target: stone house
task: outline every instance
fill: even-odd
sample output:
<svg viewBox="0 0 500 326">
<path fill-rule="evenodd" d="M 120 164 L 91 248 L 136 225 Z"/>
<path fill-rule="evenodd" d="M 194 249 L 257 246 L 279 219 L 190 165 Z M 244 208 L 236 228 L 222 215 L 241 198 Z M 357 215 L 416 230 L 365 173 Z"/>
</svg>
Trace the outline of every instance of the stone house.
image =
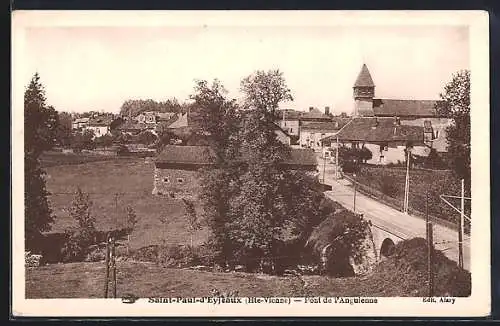
<svg viewBox="0 0 500 326">
<path fill-rule="evenodd" d="M 337 135 L 341 144 L 349 146 L 364 146 L 372 152 L 373 158 L 367 163 L 380 164 L 396 163 L 405 161 L 405 150 L 408 146 L 412 147 L 412 153 L 421 156 L 427 156 L 434 148 L 438 154 L 444 155 L 447 151 L 446 128 L 453 123 L 452 119 L 440 116 L 436 113 L 435 106 L 438 100 L 389 99 L 375 98 L 375 85 L 368 69 L 364 64 L 353 86 L 354 108 L 354 115 L 352 120 L 340 130 L 336 136 L 324 137 L 321 142 L 324 146 L 331 146 L 336 140 Z"/>
<path fill-rule="evenodd" d="M 111 125 L 114 120 L 113 116 L 111 115 L 99 115 L 101 116 L 96 116 L 90 119 L 87 125 L 84 129 L 93 131 L 94 135 L 94 138 L 103 136 L 109 134 L 111 130 Z"/>
<path fill-rule="evenodd" d="M 410 126 L 401 124 L 400 120 L 396 118 L 358 117 L 353 119 L 347 124 L 334 136 L 324 139 L 324 142 L 329 140 L 333 144 L 338 139 L 340 144 L 348 147 L 359 148 L 366 147 L 372 152 L 372 158 L 366 162 L 372 164 L 385 164 L 402 162 L 406 161 L 405 154 L 406 147 L 411 148 L 412 153 L 421 156 L 427 156 L 430 152 L 430 148 L 424 143 L 424 127 L 420 126 Z"/>
<path fill-rule="evenodd" d="M 215 161 L 215 155 L 209 146 L 182 146 L 168 145 L 158 154 L 155 160 L 153 187 L 152 194 L 168 196 L 172 198 L 196 198 L 200 185 L 199 174 L 202 169 L 212 166 Z M 317 164 L 316 158 L 313 152 L 307 149 L 291 149 L 291 154 L 289 158 L 283 162 L 283 167 L 287 169 L 304 170 L 312 173 L 316 172 Z M 244 157 L 241 161 L 244 162 Z"/>
</svg>

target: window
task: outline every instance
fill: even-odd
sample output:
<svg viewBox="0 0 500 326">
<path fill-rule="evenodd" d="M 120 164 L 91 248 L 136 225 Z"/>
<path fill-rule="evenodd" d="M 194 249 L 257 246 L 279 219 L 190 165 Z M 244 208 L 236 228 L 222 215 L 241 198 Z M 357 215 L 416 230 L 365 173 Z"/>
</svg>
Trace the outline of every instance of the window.
<svg viewBox="0 0 500 326">
<path fill-rule="evenodd" d="M 177 178 L 177 182 L 180 184 L 184 183 L 184 179 L 182 178 Z"/>
<path fill-rule="evenodd" d="M 170 181 L 168 177 L 167 177 L 163 179 L 164 184 L 165 183 L 169 183 Z"/>
</svg>

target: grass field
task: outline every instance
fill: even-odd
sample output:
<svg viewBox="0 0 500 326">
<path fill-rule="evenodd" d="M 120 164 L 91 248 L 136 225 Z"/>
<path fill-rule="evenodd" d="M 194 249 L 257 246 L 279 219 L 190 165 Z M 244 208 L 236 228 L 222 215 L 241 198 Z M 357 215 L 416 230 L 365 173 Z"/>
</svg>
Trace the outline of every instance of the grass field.
<svg viewBox="0 0 500 326">
<path fill-rule="evenodd" d="M 96 218 L 98 228 L 104 230 L 118 228 L 125 226 L 125 211 L 128 204 L 136 210 L 139 221 L 132 235 L 131 242 L 131 249 L 143 247 L 152 244 L 160 244 L 164 241 L 173 244 L 186 244 L 190 242 L 190 237 L 186 227 L 184 207 L 182 201 L 152 196 L 153 180 L 153 163 L 137 158 L 117 159 L 79 164 L 63 165 L 47 167 L 47 187 L 51 194 L 49 198 L 56 217 L 52 231 L 60 232 L 77 223 L 69 217 L 68 209 L 71 205 L 76 188 L 80 187 L 83 191 L 89 193 L 93 203 L 92 212 Z M 194 236 L 194 243 L 198 244 L 204 241 L 207 235 L 205 230 L 200 230 Z M 164 219 L 166 223 L 161 223 L 160 218 Z"/>
<path fill-rule="evenodd" d="M 223 273 L 166 268 L 152 263 L 145 263 L 121 260 L 117 262 L 117 297 L 129 292 L 140 297 L 178 297 L 208 296 L 213 288 L 221 292 L 238 291 L 239 296 L 358 296 L 365 297 L 378 296 L 382 297 L 415 296 L 428 296 L 426 256 L 427 252 L 426 239 L 416 238 L 398 243 L 392 256 L 379 262 L 372 273 L 363 276 L 336 278 L 316 275 L 283 277 L 235 272 Z M 26 270 L 26 298 L 94 298 L 103 296 L 105 262 L 89 263 L 53 264 Z M 435 252 L 433 268 L 435 281 L 434 296 L 469 296 L 471 284 L 470 273 L 459 269 L 456 263 L 450 260 L 440 252 Z"/>
<path fill-rule="evenodd" d="M 318 276 L 302 276 L 306 286 L 296 277 L 282 277 L 242 273 L 218 273 L 164 268 L 151 264 L 127 262 L 117 262 L 117 297 L 125 293 L 132 293 L 140 297 L 209 296 L 211 290 L 215 288 L 223 292 L 237 290 L 240 296 L 304 296 L 308 295 L 341 296 L 383 296 L 400 295 L 404 293 L 397 285 L 373 284 L 367 277 L 356 277 L 340 279 Z M 103 297 L 104 271 L 104 263 L 74 263 L 68 264 L 50 265 L 27 271 L 26 280 L 26 298 L 94 298 Z"/>
<path fill-rule="evenodd" d="M 97 153 L 88 152 L 82 153 L 65 153 L 57 151 L 45 151 L 41 156 L 42 166 L 46 168 L 48 167 L 65 165 L 82 164 L 91 162 L 102 161 L 113 161 L 118 160 L 121 158 L 114 155 L 105 155 Z"/>
</svg>

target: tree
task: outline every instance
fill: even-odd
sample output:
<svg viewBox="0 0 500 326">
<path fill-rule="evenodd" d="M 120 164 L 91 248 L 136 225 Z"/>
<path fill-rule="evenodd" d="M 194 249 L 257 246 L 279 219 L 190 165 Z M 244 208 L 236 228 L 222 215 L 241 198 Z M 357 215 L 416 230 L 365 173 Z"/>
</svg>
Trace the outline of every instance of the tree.
<svg viewBox="0 0 500 326">
<path fill-rule="evenodd" d="M 133 231 L 135 227 L 138 222 L 137 216 L 133 207 L 129 206 L 127 206 L 126 211 L 126 223 L 128 231 L 127 234 L 127 254 L 129 254 L 130 250 L 130 246 L 131 234 Z"/>
<path fill-rule="evenodd" d="M 470 87 L 470 71 L 466 70 L 461 70 L 452 75 L 452 80 L 445 85 L 443 93 L 439 94 L 442 101 L 436 103 L 436 109 L 439 114 L 453 119 L 453 124 L 446 128 L 448 147 L 448 152 L 451 158 L 451 166 L 455 172 L 459 177 L 465 179 L 466 184 L 470 184 Z"/>
<path fill-rule="evenodd" d="M 158 139 L 156 135 L 150 131 L 149 130 L 145 130 L 138 135 L 138 142 L 145 145 L 149 145 L 152 144 Z"/>
<path fill-rule="evenodd" d="M 241 83 L 241 89 L 245 96 L 245 105 L 246 109 L 242 134 L 242 149 L 245 154 L 246 171 L 240 178 L 241 189 L 232 202 L 233 217 L 230 227 L 230 234 L 238 257 L 243 257 L 266 260 L 273 264 L 272 257 L 276 256 L 277 249 L 283 240 L 284 225 L 288 216 L 284 215 L 283 200 L 275 200 L 281 196 L 282 185 L 286 173 L 280 168 L 280 164 L 290 153 L 290 149 L 277 139 L 273 126 L 277 118 L 275 113 L 281 102 L 293 99 L 284 79 L 283 74 L 277 70 L 272 70 L 267 72 L 259 71 L 243 79 Z"/>
<path fill-rule="evenodd" d="M 72 117 L 70 113 L 66 112 L 59 112 L 58 115 L 58 125 L 56 129 L 56 140 L 59 145 L 66 147 L 71 145 L 72 139 Z"/>
<path fill-rule="evenodd" d="M 151 99 L 143 100 L 126 100 L 122 105 L 120 109 L 120 116 L 130 116 L 134 117 L 141 113 L 145 111 L 168 112 L 181 112 L 182 108 L 182 104 L 180 104 L 176 98 L 172 98 L 162 102 L 158 102 Z"/>
<path fill-rule="evenodd" d="M 58 125 L 58 119 L 56 111 L 51 107 L 47 106 L 44 88 L 40 81 L 40 76 L 36 73 L 33 77 L 24 94 L 24 120 L 25 126 L 24 130 L 25 162 L 25 233 L 26 248 L 30 250 L 35 250 L 36 242 L 40 237 L 42 233 L 51 229 L 51 225 L 54 219 L 48 200 L 49 193 L 46 189 L 46 185 L 44 177 L 45 172 L 41 167 L 39 158 L 43 151 L 50 149 L 54 144 L 56 129 Z"/>
<path fill-rule="evenodd" d="M 195 208 L 194 204 L 191 200 L 183 199 L 184 205 L 185 205 L 186 215 L 185 213 L 188 222 L 188 226 L 190 235 L 190 243 L 191 249 L 193 246 L 193 236 L 195 232 L 199 229 L 200 229 L 200 225 L 198 222 L 197 214 Z"/>
<path fill-rule="evenodd" d="M 112 146 L 113 142 L 113 136 L 109 134 L 106 134 L 96 138 L 95 139 L 94 141 L 96 146 L 98 146 L 106 148 Z"/>
<path fill-rule="evenodd" d="M 91 213 L 92 202 L 90 199 L 89 194 L 85 193 L 78 187 L 77 188 L 70 210 L 70 215 L 77 223 L 77 228 L 70 228 L 66 230 L 67 240 L 63 248 L 63 252 L 65 261 L 81 261 L 89 254 L 91 246 L 95 244 L 97 239 L 97 231 L 95 225 L 95 219 Z"/>
<path fill-rule="evenodd" d="M 212 234 L 210 245 L 213 251 L 216 264 L 223 266 L 232 258 L 232 246 L 229 240 L 227 228 L 230 216 L 230 202 L 238 188 L 238 149 L 239 119 L 236 104 L 225 97 L 227 93 L 221 83 L 216 80 L 210 85 L 205 81 L 197 81 L 195 86 L 194 93 L 191 97 L 194 101 L 191 109 L 197 112 L 199 117 L 200 131 L 201 136 L 208 138 L 211 147 L 216 157 L 214 166 L 204 169 L 201 174 L 202 182 L 200 197 L 203 210 L 203 217 L 207 222 Z"/>
<path fill-rule="evenodd" d="M 75 133 L 74 138 L 73 136 L 72 148 L 78 152 L 84 149 L 85 149 L 89 150 L 94 149 L 96 144 L 94 140 L 94 133 L 91 129 L 86 129 L 81 132 Z"/>
</svg>

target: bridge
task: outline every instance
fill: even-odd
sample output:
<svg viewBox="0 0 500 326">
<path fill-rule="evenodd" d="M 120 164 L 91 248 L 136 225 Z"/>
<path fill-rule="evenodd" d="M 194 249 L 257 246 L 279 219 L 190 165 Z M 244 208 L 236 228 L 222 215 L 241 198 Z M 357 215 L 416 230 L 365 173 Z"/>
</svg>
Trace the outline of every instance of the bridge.
<svg viewBox="0 0 500 326">
<path fill-rule="evenodd" d="M 323 167 L 323 163 L 320 159 L 320 180 L 323 180 L 323 168 L 325 172 L 324 183 L 331 186 L 331 190 L 325 192 L 326 196 L 338 202 L 346 208 L 359 214 L 363 214 L 364 218 L 370 222 L 377 259 L 384 257 L 389 255 L 394 245 L 401 241 L 417 237 L 426 238 L 426 221 L 419 217 L 405 214 L 374 199 L 357 192 L 354 210 L 354 190 L 350 181 L 345 179 L 335 180 L 334 165 L 328 163 Z M 458 262 L 458 231 L 442 225 L 433 222 L 433 227 L 434 243 L 435 249 L 440 251 L 453 261 Z M 470 270 L 470 237 L 464 234 L 463 245 L 463 257 L 464 269 Z"/>
</svg>

